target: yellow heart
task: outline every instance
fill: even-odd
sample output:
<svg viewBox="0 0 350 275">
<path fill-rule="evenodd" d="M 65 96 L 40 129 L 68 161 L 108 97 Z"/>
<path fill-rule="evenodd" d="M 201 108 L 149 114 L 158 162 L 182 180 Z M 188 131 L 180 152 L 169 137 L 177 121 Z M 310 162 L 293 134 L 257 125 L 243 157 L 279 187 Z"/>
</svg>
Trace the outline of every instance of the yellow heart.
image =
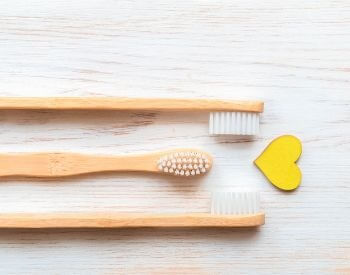
<svg viewBox="0 0 350 275">
<path fill-rule="evenodd" d="M 289 135 L 285 135 L 277 138 L 272 141 L 266 148 L 262 153 L 254 162 L 256 165 L 273 185 L 283 190 L 294 190 L 300 185 L 301 181 L 302 174 L 300 169 L 296 164 L 296 162 L 299 158 L 302 152 L 302 145 L 299 139 L 294 136 Z"/>
</svg>

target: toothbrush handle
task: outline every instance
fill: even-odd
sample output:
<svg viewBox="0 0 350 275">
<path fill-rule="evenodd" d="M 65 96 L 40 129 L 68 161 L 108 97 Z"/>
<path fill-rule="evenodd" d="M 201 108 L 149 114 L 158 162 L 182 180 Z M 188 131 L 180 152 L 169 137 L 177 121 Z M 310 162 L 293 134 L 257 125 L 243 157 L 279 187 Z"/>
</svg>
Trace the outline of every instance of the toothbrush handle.
<svg viewBox="0 0 350 275">
<path fill-rule="evenodd" d="M 23 153 L 19 154 L 0 154 L 0 177 L 14 176 L 37 177 L 59 177 L 106 171 L 135 171 L 158 172 L 156 160 L 158 156 L 156 153 L 141 155 L 119 156 L 108 156 L 88 155 L 68 153 Z"/>
<path fill-rule="evenodd" d="M 67 213 L 63 214 L 0 214 L 0 228 L 128 228 L 151 227 L 253 227 L 263 225 L 265 220 L 265 215 L 262 213 L 251 215 L 246 215 L 242 216 L 232 215 L 194 214 L 130 214 L 108 213 L 92 213 L 88 214 L 76 213 Z"/>
<path fill-rule="evenodd" d="M 138 110 L 161 111 L 238 111 L 263 112 L 264 103 L 260 101 L 233 101 L 225 100 L 201 99 L 147 98 L 135 98 L 101 97 L 63 97 L 59 98 L 49 97 L 43 98 L 10 97 L 0 97 L 0 109 L 34 109 L 57 110 L 129 110 L 133 111 Z"/>
</svg>

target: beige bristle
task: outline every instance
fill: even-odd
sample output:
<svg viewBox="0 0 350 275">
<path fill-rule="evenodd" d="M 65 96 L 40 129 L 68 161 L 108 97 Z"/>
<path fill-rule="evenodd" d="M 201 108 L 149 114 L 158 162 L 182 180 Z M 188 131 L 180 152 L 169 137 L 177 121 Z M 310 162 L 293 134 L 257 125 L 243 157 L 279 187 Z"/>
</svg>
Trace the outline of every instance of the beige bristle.
<svg viewBox="0 0 350 275">
<path fill-rule="evenodd" d="M 183 152 L 179 152 L 166 155 L 159 159 L 158 164 L 158 170 L 163 172 L 177 176 L 184 176 L 186 177 L 190 176 L 194 176 L 206 173 L 211 167 L 211 158 L 206 154 L 201 152 L 189 151 L 185 151 Z"/>
</svg>

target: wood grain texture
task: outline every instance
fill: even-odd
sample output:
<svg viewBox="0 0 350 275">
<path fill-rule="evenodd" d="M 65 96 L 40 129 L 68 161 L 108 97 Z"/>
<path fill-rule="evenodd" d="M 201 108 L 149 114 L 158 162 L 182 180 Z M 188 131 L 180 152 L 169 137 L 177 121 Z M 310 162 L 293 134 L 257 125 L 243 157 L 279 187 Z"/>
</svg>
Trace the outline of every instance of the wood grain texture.
<svg viewBox="0 0 350 275">
<path fill-rule="evenodd" d="M 0 96 L 99 96 L 189 98 L 200 97 L 239 100 L 261 100 L 265 102 L 260 135 L 254 139 L 219 137 L 208 137 L 208 118 L 206 113 L 82 111 L 0 111 L 0 152 L 67 151 L 96 154 L 140 153 L 177 147 L 199 147 L 213 154 L 216 163 L 208 177 L 187 180 L 149 175 L 112 173 L 64 180 L 3 180 L 0 185 L 0 212 L 33 212 L 112 211 L 157 213 L 174 212 L 178 213 L 207 212 L 209 205 L 209 192 L 215 188 L 255 187 L 261 190 L 262 204 L 266 213 L 266 223 L 263 228 L 250 230 L 184 229 L 129 229 L 117 231 L 71 230 L 1 230 L 0 235 L 0 274 L 45 274 L 49 273 L 70 274 L 233 274 L 346 274 L 350 268 L 349 170 L 350 130 L 350 4 L 347 0 L 276 1 L 241 0 L 197 1 L 120 1 L 104 0 L 100 1 L 36 0 L 28 2 L 13 0 L 2 2 L 0 12 Z M 299 164 L 303 173 L 302 185 L 293 193 L 280 192 L 268 183 L 252 162 L 272 139 L 283 134 L 294 134 L 302 140 L 304 149 Z"/>
</svg>

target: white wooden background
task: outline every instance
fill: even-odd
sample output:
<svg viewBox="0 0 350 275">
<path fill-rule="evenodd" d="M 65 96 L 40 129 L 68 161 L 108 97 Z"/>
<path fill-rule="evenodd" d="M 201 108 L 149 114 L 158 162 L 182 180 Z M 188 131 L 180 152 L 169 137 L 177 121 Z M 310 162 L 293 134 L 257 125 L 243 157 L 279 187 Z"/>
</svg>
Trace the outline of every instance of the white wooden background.
<svg viewBox="0 0 350 275">
<path fill-rule="evenodd" d="M 187 180 L 140 174 L 104 174 L 52 181 L 22 180 L 0 181 L 0 212 L 116 211 L 173 212 L 207 211 L 210 191 L 216 188 L 253 186 L 261 190 L 262 200 L 267 217 L 265 226 L 257 230 L 176 229 L 137 229 L 108 231 L 80 230 L 52 230 L 46 231 L 0 230 L 0 274 L 7 274 L 186 274 L 285 274 L 289 273 L 318 274 L 350 274 L 350 141 L 350 2 L 346 0 L 281 1 L 277 0 L 208 0 L 154 1 L 130 0 L 48 0 L 5 0 L 0 2 L 0 96 L 90 96 L 197 97 L 240 99 L 263 99 L 266 103 L 266 110 L 262 118 L 262 133 L 252 140 L 207 137 L 207 114 L 82 112 L 0 111 L 0 152 L 47 151 L 71 151 L 91 153 L 129 153 L 188 146 L 202 148 L 212 153 L 216 159 L 215 167 L 207 177 L 196 180 Z M 303 141 L 304 151 L 299 163 L 303 173 L 303 184 L 296 192 L 283 193 L 271 186 L 252 163 L 271 139 L 286 133 L 298 136 Z"/>
</svg>

